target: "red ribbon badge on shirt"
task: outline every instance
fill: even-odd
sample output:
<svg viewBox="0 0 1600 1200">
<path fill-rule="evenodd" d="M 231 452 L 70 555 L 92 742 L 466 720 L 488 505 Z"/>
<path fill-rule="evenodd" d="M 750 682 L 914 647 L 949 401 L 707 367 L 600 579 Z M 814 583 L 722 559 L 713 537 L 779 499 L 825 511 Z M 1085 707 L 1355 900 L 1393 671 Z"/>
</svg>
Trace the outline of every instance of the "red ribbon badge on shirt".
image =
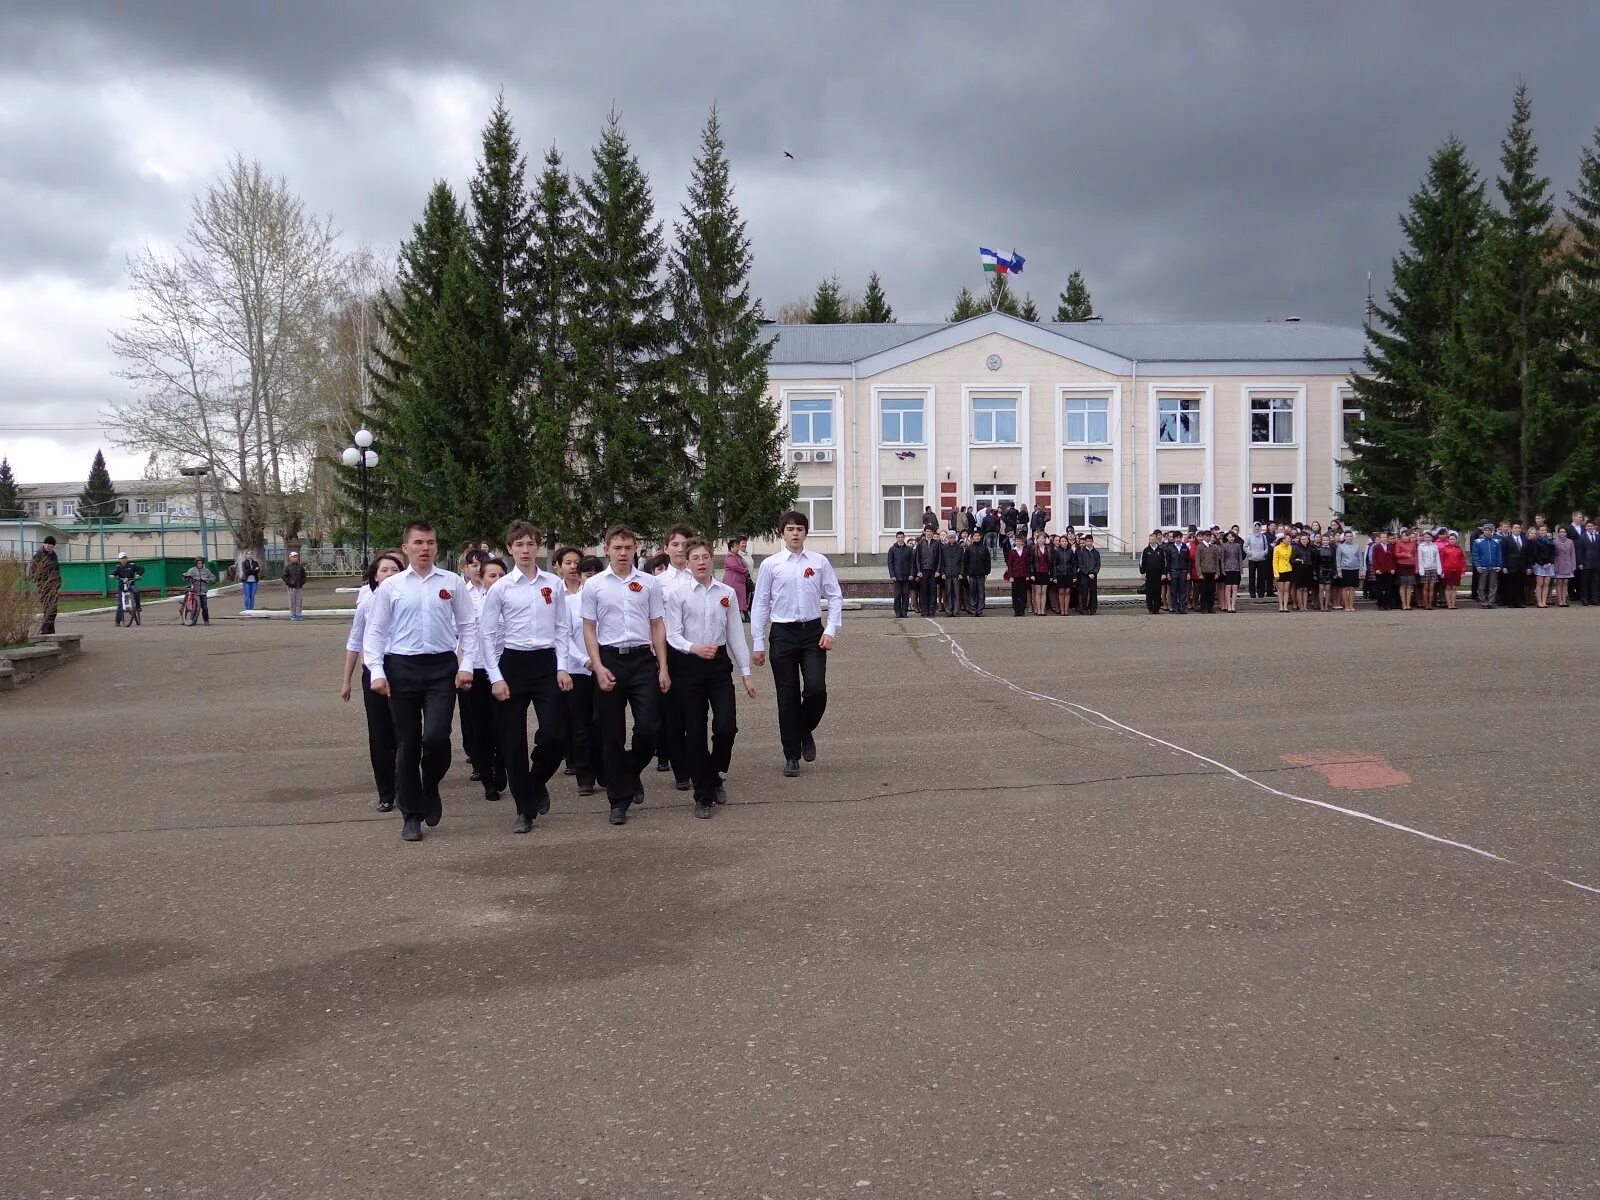
<svg viewBox="0 0 1600 1200">
<path fill-rule="evenodd" d="M 439 598 L 445 601 L 449 601 L 453 598 L 451 592 L 447 589 L 441 588 L 439 592 Z"/>
<path fill-rule="evenodd" d="M 814 569 L 808 566 L 803 573 L 804 577 L 809 578 L 813 577 L 815 573 Z"/>
<path fill-rule="evenodd" d="M 726 608 L 730 607 L 730 599 L 725 596 L 721 598 L 720 603 L 722 607 Z"/>
<path fill-rule="evenodd" d="M 546 587 L 541 589 L 540 593 L 547 605 L 553 603 L 553 596 L 552 589 Z"/>
<path fill-rule="evenodd" d="M 640 582 L 636 581 L 630 581 L 628 585 L 629 592 L 637 593 L 641 592 L 645 589 Z"/>
</svg>

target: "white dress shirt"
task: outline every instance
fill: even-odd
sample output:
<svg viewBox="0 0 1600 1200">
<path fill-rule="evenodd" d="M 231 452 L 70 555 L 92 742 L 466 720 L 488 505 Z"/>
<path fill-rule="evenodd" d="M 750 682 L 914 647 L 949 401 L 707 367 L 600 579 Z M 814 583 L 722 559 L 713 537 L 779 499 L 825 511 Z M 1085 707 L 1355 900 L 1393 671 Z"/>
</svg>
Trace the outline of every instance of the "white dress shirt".
<svg viewBox="0 0 1600 1200">
<path fill-rule="evenodd" d="M 595 622 L 597 642 L 601 645 L 627 647 L 651 644 L 651 619 L 664 619 L 663 590 L 658 579 L 634 568 L 626 578 L 620 577 L 609 567 L 584 583 L 580 605 L 581 619 Z"/>
<path fill-rule="evenodd" d="M 823 634 L 835 637 L 841 624 L 843 603 L 842 591 L 829 559 L 815 551 L 802 550 L 798 555 L 785 549 L 763 560 L 760 566 L 751 617 L 754 649 L 761 653 L 767 649 L 767 621 L 784 623 L 805 622 L 820 619 L 823 598 L 827 600 L 827 620 Z"/>
<path fill-rule="evenodd" d="M 570 674 L 592 675 L 592 670 L 587 666 L 588 652 L 583 635 L 583 623 L 581 617 L 581 604 L 582 588 L 575 592 L 564 590 L 568 614 L 568 635 L 565 648 L 566 665 L 564 669 Z"/>
<path fill-rule="evenodd" d="M 479 647 L 477 620 L 468 585 L 461 576 L 434 566 L 424 577 L 413 566 L 384 580 L 364 607 L 368 612 L 363 641 L 364 661 L 374 681 L 386 678 L 383 663 L 384 654 L 413 655 L 460 652 L 459 671 L 472 672 Z"/>
<path fill-rule="evenodd" d="M 570 628 L 564 584 L 554 575 L 536 568 L 531 576 L 514 567 L 511 573 L 496 581 L 489 590 L 484 601 L 480 621 L 483 666 L 492 683 L 502 682 L 499 659 L 505 650 L 527 651 L 553 649 L 556 653 L 558 670 L 569 671 L 566 650 Z"/>
<path fill-rule="evenodd" d="M 346 645 L 346 652 L 362 653 L 363 641 L 369 610 L 367 606 L 374 590 L 364 585 L 358 588 L 354 614 Z"/>
<path fill-rule="evenodd" d="M 660 581 L 665 592 L 681 586 L 686 587 L 694 586 L 694 580 L 692 572 L 686 568 L 675 567 L 669 564 L 657 577 Z"/>
<path fill-rule="evenodd" d="M 725 646 L 744 677 L 751 674 L 749 650 L 744 638 L 741 612 L 733 588 L 714 579 L 702 586 L 691 576 L 691 584 L 670 589 L 665 598 L 667 641 L 671 647 L 688 655 L 693 645 Z"/>
</svg>

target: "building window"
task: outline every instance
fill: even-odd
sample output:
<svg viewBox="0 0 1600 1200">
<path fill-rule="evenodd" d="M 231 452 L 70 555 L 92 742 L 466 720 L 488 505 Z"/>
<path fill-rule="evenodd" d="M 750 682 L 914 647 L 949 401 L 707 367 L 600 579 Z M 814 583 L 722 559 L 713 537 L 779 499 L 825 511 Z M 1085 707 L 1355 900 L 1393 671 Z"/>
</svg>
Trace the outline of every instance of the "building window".
<svg viewBox="0 0 1600 1200">
<path fill-rule="evenodd" d="M 33 518 L 38 518 L 40 511 L 40 502 L 36 501 L 26 501 L 26 512 L 28 517 Z"/>
<path fill-rule="evenodd" d="M 1273 522 L 1285 524 L 1293 521 L 1293 488 L 1291 484 L 1257 484 L 1252 486 L 1252 520 L 1261 523 Z"/>
<path fill-rule="evenodd" d="M 1109 399 L 1105 397 L 1074 397 L 1066 399 L 1066 443 L 1070 445 L 1109 445 Z"/>
<path fill-rule="evenodd" d="M 925 505 L 924 490 L 921 485 L 883 485 L 882 490 L 883 531 L 894 531 L 920 528 L 922 512 Z"/>
<path fill-rule="evenodd" d="M 60 513 L 63 518 L 68 517 L 76 517 L 77 513 L 77 500 L 65 500 L 60 503 Z"/>
<path fill-rule="evenodd" d="M 1251 396 L 1251 442 L 1257 444 L 1289 445 L 1294 443 L 1294 400 L 1290 397 Z"/>
<path fill-rule="evenodd" d="M 52 518 L 58 516 L 58 509 L 57 502 L 48 500 L 45 504 L 45 514 L 47 518 Z"/>
<path fill-rule="evenodd" d="M 1159 397 L 1158 402 L 1158 437 L 1160 443 L 1172 445 L 1198 445 L 1201 441 L 1201 399 L 1197 397 Z"/>
<path fill-rule="evenodd" d="M 1017 444 L 1017 398 L 1011 397 L 978 396 L 972 399 L 973 443 L 978 444 Z"/>
<path fill-rule="evenodd" d="M 973 506 L 975 510 L 984 507 L 998 511 L 1016 505 L 1017 491 L 1015 484 L 993 484 L 976 485 L 973 490 Z"/>
<path fill-rule="evenodd" d="M 1076 530 L 1089 529 L 1109 530 L 1109 484 L 1068 483 L 1066 493 L 1066 524 Z"/>
<path fill-rule="evenodd" d="M 118 498 L 117 503 L 118 513 L 124 516 L 129 515 L 130 511 L 130 501 L 126 498 Z"/>
<path fill-rule="evenodd" d="M 880 400 L 880 436 L 882 444 L 919 445 L 924 443 L 924 402 L 923 398 L 890 397 Z"/>
<path fill-rule="evenodd" d="M 1364 418 L 1364 413 L 1353 389 L 1341 389 L 1343 441 L 1349 445 L 1352 441 L 1351 431 L 1355 425 Z"/>
<path fill-rule="evenodd" d="M 1198 525 L 1200 521 L 1201 486 L 1197 484 L 1161 484 L 1159 491 L 1159 525 L 1165 528 L 1178 528 Z"/>
<path fill-rule="evenodd" d="M 814 445 L 833 446 L 833 401 L 829 399 L 797 399 L 790 402 L 790 440 L 792 445 Z"/>
<path fill-rule="evenodd" d="M 135 515 L 144 516 L 149 515 L 150 509 L 150 501 L 142 498 L 135 501 Z"/>
<path fill-rule="evenodd" d="M 165 514 L 167 511 L 167 501 L 163 499 L 158 499 L 153 502 L 153 511 L 157 514 Z"/>
<path fill-rule="evenodd" d="M 807 515 L 811 533 L 830 533 L 834 532 L 833 489 L 831 485 L 799 486 L 794 508 Z"/>
</svg>

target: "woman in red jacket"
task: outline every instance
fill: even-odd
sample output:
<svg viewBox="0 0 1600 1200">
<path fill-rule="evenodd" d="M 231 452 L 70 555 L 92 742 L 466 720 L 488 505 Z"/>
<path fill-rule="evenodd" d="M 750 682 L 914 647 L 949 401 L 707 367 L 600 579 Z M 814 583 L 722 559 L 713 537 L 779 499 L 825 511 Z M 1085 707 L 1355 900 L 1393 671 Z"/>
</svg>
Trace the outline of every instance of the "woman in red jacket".
<svg viewBox="0 0 1600 1200">
<path fill-rule="evenodd" d="M 1020 617 L 1025 614 L 1028 604 L 1031 579 L 1031 549 L 1020 534 L 1007 552 L 1004 579 L 1010 583 L 1014 616 Z"/>
<path fill-rule="evenodd" d="M 1438 544 L 1440 562 L 1441 584 L 1444 589 L 1444 597 L 1447 609 L 1455 609 L 1457 605 L 1457 591 L 1467 569 L 1465 554 L 1457 534 L 1450 533 L 1447 540 Z"/>
<path fill-rule="evenodd" d="M 1399 606 L 1402 611 L 1410 611 L 1418 574 L 1418 557 L 1417 540 L 1410 529 L 1403 528 L 1392 545 L 1395 564 L 1395 577 L 1398 590 Z"/>
</svg>

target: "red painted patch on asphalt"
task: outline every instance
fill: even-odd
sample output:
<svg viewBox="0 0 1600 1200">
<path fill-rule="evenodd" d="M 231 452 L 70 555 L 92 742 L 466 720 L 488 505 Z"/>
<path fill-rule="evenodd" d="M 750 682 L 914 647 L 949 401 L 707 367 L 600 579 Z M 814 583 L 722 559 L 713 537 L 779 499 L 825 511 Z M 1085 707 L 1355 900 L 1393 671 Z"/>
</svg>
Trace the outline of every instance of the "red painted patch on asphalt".
<svg viewBox="0 0 1600 1200">
<path fill-rule="evenodd" d="M 1280 756 L 1287 765 L 1313 768 L 1323 775 L 1331 787 L 1340 790 L 1368 790 L 1406 785 L 1411 782 L 1411 776 L 1391 766 L 1384 755 L 1330 750 Z"/>
</svg>

